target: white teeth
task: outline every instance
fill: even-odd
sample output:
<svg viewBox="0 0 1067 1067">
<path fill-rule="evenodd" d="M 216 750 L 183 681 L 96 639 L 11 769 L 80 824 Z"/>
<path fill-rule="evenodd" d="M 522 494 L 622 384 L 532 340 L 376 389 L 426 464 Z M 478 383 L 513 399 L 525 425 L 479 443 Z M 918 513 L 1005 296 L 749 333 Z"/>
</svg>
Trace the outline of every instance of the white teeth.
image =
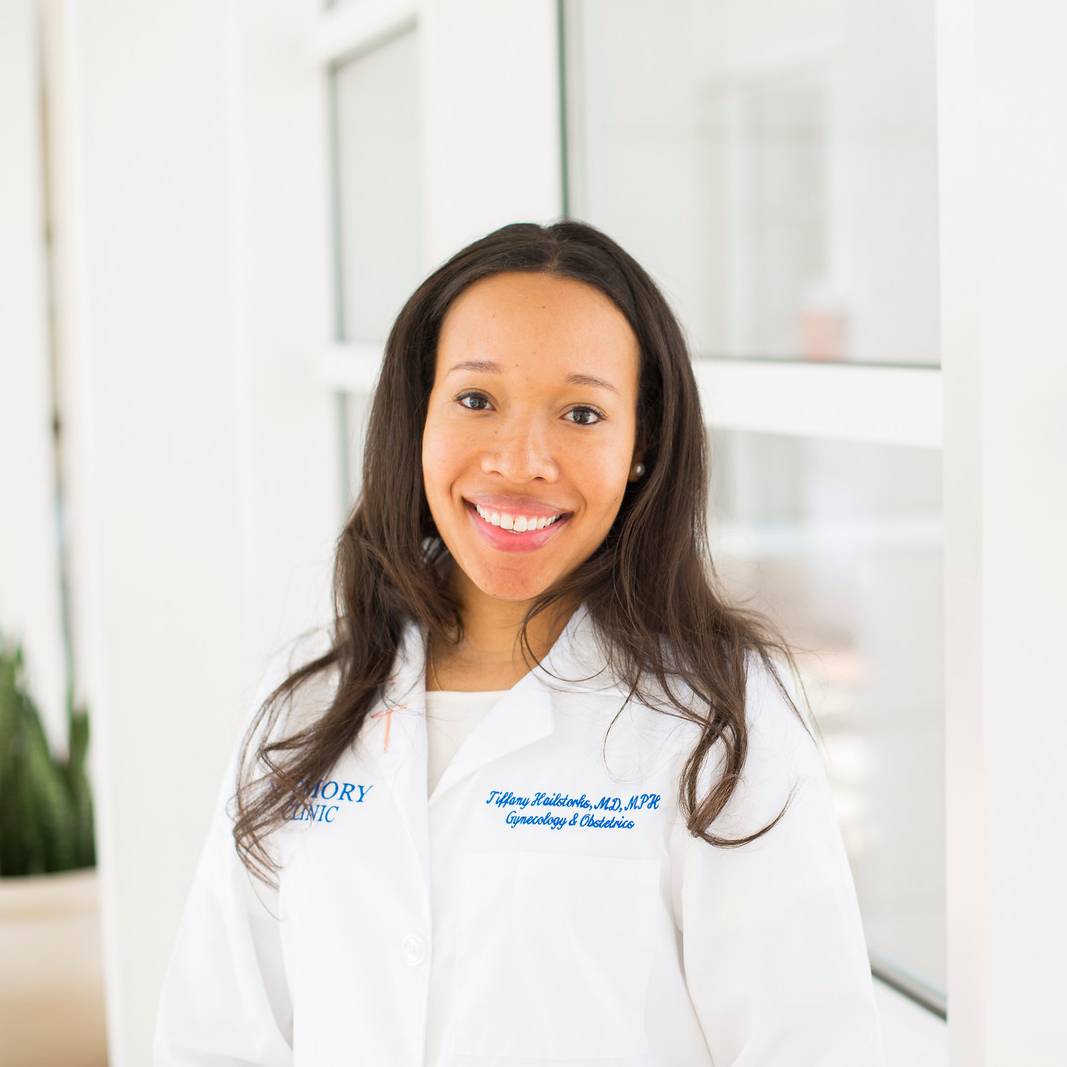
<svg viewBox="0 0 1067 1067">
<path fill-rule="evenodd" d="M 519 533 L 535 529 L 542 529 L 558 520 L 562 513 L 553 516 L 540 518 L 515 515 L 506 512 L 490 511 L 475 503 L 474 505 L 479 515 L 488 522 L 499 527 Z"/>
</svg>

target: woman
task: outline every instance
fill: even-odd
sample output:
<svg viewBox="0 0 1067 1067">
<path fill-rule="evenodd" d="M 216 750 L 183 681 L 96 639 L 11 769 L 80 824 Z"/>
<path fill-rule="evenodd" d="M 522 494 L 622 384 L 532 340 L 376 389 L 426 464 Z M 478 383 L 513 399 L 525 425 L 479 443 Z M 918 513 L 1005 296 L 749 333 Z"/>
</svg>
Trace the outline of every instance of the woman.
<svg viewBox="0 0 1067 1067">
<path fill-rule="evenodd" d="M 765 618 L 728 605 L 716 582 L 706 538 L 706 438 L 690 358 L 678 323 L 648 274 L 610 238 L 586 224 L 508 225 L 471 244 L 431 274 L 407 301 L 389 334 L 367 433 L 361 495 L 338 541 L 333 625 L 270 667 L 219 795 L 218 812 L 197 871 L 162 993 L 156 1039 L 157 1065 L 356 1063 L 394 1067 L 555 1064 L 641 1067 L 853 1067 L 883 1063 L 861 919 L 821 755 L 778 668 L 793 655 Z"/>
</svg>

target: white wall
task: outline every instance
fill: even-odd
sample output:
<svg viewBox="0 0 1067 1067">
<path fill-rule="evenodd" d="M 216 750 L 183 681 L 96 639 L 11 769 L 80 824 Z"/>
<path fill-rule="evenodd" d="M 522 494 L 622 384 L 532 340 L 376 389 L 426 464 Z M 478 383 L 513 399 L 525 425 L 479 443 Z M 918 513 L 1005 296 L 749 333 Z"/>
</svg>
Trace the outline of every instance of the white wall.
<svg viewBox="0 0 1067 1067">
<path fill-rule="evenodd" d="M 59 93 L 56 140 L 64 383 L 72 431 L 69 451 L 79 667 L 91 705 L 112 1067 L 148 1063 L 159 983 L 224 763 L 266 654 L 306 625 L 326 619 L 332 544 L 340 518 L 334 398 L 313 384 L 310 366 L 329 328 L 320 77 L 301 52 L 303 20 L 314 3 L 48 0 L 49 49 Z"/>
<path fill-rule="evenodd" d="M 1067 435 L 1063 249 L 1067 246 L 1067 126 L 1063 115 L 1067 70 L 1061 60 L 1067 9 L 1034 0 L 1008 6 L 990 0 L 939 0 L 939 91 L 943 337 L 945 406 L 947 864 L 949 977 L 948 1006 L 952 1067 L 1054 1067 L 1064 1062 L 1067 1028 L 1063 1008 L 1067 881 L 1063 818 L 1067 795 L 1063 766 L 1067 742 L 1063 671 L 1063 605 L 1067 597 Z"/>
<path fill-rule="evenodd" d="M 419 6 L 419 44 L 424 146 L 425 246 L 428 269 L 438 265 L 469 242 L 509 222 L 524 221 L 546 223 L 558 220 L 561 209 L 562 182 L 560 168 L 559 113 L 555 3 L 551 0 L 502 3 L 497 0 L 422 0 Z"/>
</svg>

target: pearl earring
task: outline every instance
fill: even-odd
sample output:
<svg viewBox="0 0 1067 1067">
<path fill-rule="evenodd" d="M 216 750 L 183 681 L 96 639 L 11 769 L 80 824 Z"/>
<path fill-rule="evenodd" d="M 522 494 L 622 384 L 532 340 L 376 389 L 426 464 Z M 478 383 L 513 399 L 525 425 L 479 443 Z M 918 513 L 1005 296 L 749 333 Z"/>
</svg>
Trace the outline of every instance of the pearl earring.
<svg viewBox="0 0 1067 1067">
<path fill-rule="evenodd" d="M 633 469 L 635 476 L 639 477 L 643 474 L 645 469 L 643 463 L 637 463 Z"/>
</svg>

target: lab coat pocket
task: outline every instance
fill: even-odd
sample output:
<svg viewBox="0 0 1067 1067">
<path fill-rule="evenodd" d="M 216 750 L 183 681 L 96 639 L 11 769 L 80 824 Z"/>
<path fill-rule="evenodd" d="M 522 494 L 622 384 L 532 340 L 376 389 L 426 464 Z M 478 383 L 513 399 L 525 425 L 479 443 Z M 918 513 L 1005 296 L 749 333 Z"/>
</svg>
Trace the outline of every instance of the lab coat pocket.
<svg viewBox="0 0 1067 1067">
<path fill-rule="evenodd" d="M 626 857 L 528 851 L 466 853 L 461 864 L 463 884 L 458 925 L 457 968 L 458 988 L 454 1051 L 460 1055 L 523 1059 L 523 1063 L 594 1058 L 600 1061 L 637 1056 L 647 1051 L 645 1016 L 656 909 L 659 905 L 660 861 L 654 857 Z"/>
</svg>

